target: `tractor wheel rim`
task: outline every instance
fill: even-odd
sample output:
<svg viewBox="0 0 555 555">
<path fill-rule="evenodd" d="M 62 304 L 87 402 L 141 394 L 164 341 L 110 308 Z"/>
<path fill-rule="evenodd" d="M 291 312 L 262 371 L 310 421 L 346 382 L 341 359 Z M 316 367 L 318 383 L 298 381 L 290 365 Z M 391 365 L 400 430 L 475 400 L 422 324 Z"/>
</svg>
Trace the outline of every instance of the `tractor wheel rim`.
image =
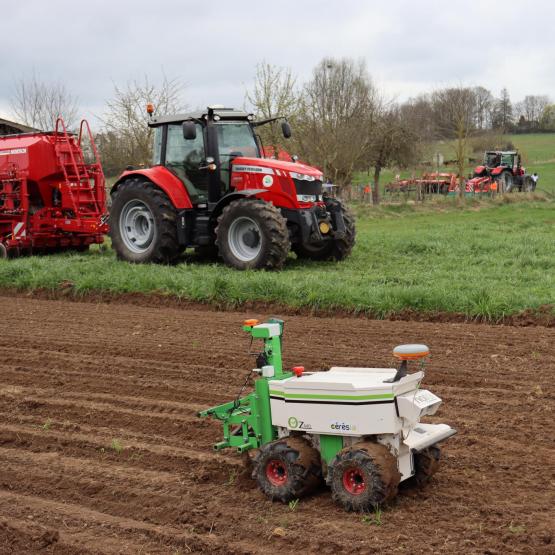
<svg viewBox="0 0 555 555">
<path fill-rule="evenodd" d="M 153 214 L 147 205 L 141 201 L 136 199 L 130 201 L 123 207 L 120 219 L 120 233 L 125 246 L 131 251 L 135 253 L 142 253 L 148 250 L 154 239 L 156 232 Z"/>
<path fill-rule="evenodd" d="M 365 491 L 367 486 L 365 477 L 362 471 L 358 468 L 351 468 L 344 471 L 342 479 L 344 488 L 349 494 L 356 495 L 360 495 Z"/>
<path fill-rule="evenodd" d="M 235 257 L 244 262 L 249 262 L 255 259 L 260 254 L 262 247 L 262 235 L 259 225 L 253 219 L 246 217 L 240 217 L 233 221 L 229 229 L 228 240 L 229 247 Z"/>
<path fill-rule="evenodd" d="M 283 486 L 287 482 L 288 476 L 287 468 L 283 461 L 276 459 L 268 461 L 265 469 L 267 478 L 270 483 L 275 486 Z"/>
</svg>

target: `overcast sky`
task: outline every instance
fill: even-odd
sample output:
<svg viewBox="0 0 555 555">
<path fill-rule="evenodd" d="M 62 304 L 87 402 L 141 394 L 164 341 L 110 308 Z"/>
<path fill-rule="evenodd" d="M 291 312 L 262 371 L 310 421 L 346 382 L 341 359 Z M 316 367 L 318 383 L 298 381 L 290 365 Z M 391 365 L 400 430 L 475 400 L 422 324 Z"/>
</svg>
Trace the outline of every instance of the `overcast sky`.
<svg viewBox="0 0 555 555">
<path fill-rule="evenodd" d="M 555 3 L 551 0 L 458 1 L 412 0 L 281 0 L 277 1 L 151 0 L 23 0 L 1 2 L 3 39 L 0 61 L 0 115 L 10 116 L 9 102 L 14 81 L 36 71 L 44 81 L 62 80 L 78 98 L 84 116 L 102 115 L 105 102 L 112 94 L 114 85 L 147 75 L 153 80 L 159 80 L 163 72 L 170 78 L 178 78 L 185 86 L 185 102 L 193 108 L 215 103 L 242 107 L 246 88 L 251 86 L 257 61 L 291 67 L 301 82 L 309 78 L 313 68 L 324 56 L 364 58 L 375 83 L 388 94 L 402 100 L 437 87 L 453 84 L 483 85 L 497 94 L 506 85 L 514 102 L 529 94 L 545 94 L 555 99 Z"/>
</svg>

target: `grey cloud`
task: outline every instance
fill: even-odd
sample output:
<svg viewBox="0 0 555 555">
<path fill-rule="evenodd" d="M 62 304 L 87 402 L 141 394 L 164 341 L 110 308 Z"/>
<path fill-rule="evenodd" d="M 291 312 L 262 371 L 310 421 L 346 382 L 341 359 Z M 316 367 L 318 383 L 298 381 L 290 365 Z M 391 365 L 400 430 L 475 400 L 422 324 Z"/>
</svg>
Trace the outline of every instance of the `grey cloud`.
<svg viewBox="0 0 555 555">
<path fill-rule="evenodd" d="M 292 67 L 301 81 L 309 77 L 313 67 L 324 56 L 365 58 L 379 86 L 403 98 L 427 90 L 430 86 L 454 83 L 481 84 L 497 92 L 506 85 L 515 101 L 527 94 L 555 94 L 555 79 L 552 64 L 555 54 L 551 25 L 555 11 L 555 4 L 546 0 L 532 0 L 525 3 L 507 0 L 444 2 L 429 0 L 412 1 L 312 0 L 283 0 L 278 3 L 247 1 L 234 2 L 185 0 L 99 0 L 86 3 L 62 0 L 28 0 L 3 6 L 2 24 L 15 39 L 4 44 L 0 67 L 0 112 L 6 112 L 14 80 L 35 70 L 46 80 L 62 80 L 79 99 L 85 114 L 101 114 L 106 99 L 111 96 L 114 82 L 121 84 L 147 74 L 156 80 L 163 72 L 186 83 L 186 102 L 194 107 L 213 102 L 242 105 L 246 86 L 251 84 L 256 63 L 263 59 L 275 64 Z"/>
</svg>

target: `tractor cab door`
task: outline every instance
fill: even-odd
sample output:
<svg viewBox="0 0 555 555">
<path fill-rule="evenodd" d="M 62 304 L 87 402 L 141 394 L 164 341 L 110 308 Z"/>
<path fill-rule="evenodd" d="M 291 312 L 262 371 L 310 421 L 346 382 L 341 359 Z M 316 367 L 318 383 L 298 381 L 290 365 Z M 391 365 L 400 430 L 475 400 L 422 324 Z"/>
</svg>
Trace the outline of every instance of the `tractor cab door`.
<svg viewBox="0 0 555 555">
<path fill-rule="evenodd" d="M 235 122 L 221 122 L 216 125 L 220 165 L 221 179 L 224 191 L 228 191 L 230 187 L 231 168 L 231 164 L 234 158 L 239 157 L 260 157 L 258 145 L 251 126 L 247 121 L 243 122 L 233 121 Z"/>
<path fill-rule="evenodd" d="M 192 140 L 185 140 L 183 136 L 182 124 L 169 124 L 167 131 L 167 136 L 165 162 L 165 166 L 176 174 L 184 183 L 191 198 L 192 204 L 206 203 L 208 199 L 208 172 L 204 169 L 200 168 L 205 165 L 205 158 L 206 160 L 203 128 L 200 124 L 196 124 L 197 128 L 196 138 Z"/>
<path fill-rule="evenodd" d="M 512 170 L 515 164 L 513 163 L 515 162 L 514 158 L 515 158 L 514 154 L 506 153 L 504 153 L 501 158 L 501 165 L 511 169 Z"/>
</svg>

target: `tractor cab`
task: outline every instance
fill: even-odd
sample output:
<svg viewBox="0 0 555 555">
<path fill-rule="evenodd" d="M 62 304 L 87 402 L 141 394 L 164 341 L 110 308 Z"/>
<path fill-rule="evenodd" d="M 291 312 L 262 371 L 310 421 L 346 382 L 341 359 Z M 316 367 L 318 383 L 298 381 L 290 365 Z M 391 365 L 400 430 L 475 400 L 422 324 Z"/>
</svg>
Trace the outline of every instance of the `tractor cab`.
<svg viewBox="0 0 555 555">
<path fill-rule="evenodd" d="M 298 162 L 264 157 L 265 152 L 256 131 L 258 126 L 281 120 L 282 133 L 285 138 L 292 136 L 290 126 L 284 117 L 256 120 L 251 113 L 221 106 L 212 106 L 203 111 L 171 116 L 150 116 L 149 126 L 154 129 L 153 164 L 151 168 L 125 171 L 113 186 L 110 232 L 113 246 L 120 258 L 134 262 L 168 262 L 176 259 L 183 250 L 190 247 L 208 256 L 219 255 L 229 265 L 238 269 L 261 268 L 282 268 L 291 249 L 300 258 L 323 260 L 341 260 L 349 255 L 354 244 L 355 232 L 353 217 L 339 200 L 324 197 L 322 170 Z M 151 115 L 154 109 L 151 105 L 147 109 Z"/>
<path fill-rule="evenodd" d="M 201 112 L 181 115 L 151 118 L 149 126 L 154 128 L 153 165 L 162 165 L 174 173 L 185 185 L 193 203 L 198 204 L 216 201 L 230 189 L 231 163 L 236 157 L 246 157 L 261 158 L 261 149 L 252 125 L 253 115 L 245 112 L 223 108 L 210 108 L 205 112 Z"/>
<path fill-rule="evenodd" d="M 255 127 L 280 119 L 276 118 L 255 122 L 253 114 L 221 106 L 213 106 L 202 112 L 172 116 L 150 118 L 149 126 L 155 128 L 153 165 L 162 165 L 174 172 L 184 183 L 194 204 L 216 202 L 229 191 L 232 183 L 231 177 L 233 161 L 238 158 L 263 158 L 263 150 L 259 139 L 255 132 Z M 282 123 L 283 134 L 287 139 L 291 136 L 290 126 L 285 119 Z"/>
<path fill-rule="evenodd" d="M 514 168 L 520 167 L 521 163 L 520 154 L 515 151 L 489 151 L 485 153 L 484 163 L 485 167 L 491 170 L 492 169 L 499 167 L 509 168 L 511 170 Z"/>
</svg>

